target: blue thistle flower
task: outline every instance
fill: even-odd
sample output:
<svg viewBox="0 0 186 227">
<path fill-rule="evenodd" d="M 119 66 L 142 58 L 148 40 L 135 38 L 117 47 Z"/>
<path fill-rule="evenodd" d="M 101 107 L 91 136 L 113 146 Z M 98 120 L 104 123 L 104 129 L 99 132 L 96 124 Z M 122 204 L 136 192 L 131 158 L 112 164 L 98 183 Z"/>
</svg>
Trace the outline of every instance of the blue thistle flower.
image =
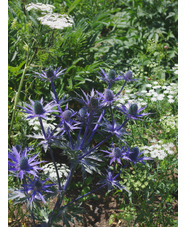
<svg viewBox="0 0 186 227">
<path fill-rule="evenodd" d="M 107 121 L 102 125 L 106 127 L 102 129 L 107 132 L 112 134 L 113 135 L 114 135 L 119 138 L 123 135 L 128 135 L 128 134 L 125 129 L 126 128 L 121 128 L 119 124 L 118 124 L 114 119 L 112 123 L 111 123 Z"/>
<path fill-rule="evenodd" d="M 12 147 L 11 152 L 8 153 L 8 157 L 10 160 L 9 162 L 8 160 L 9 170 L 9 171 L 13 172 L 17 172 L 15 175 L 19 177 L 20 177 L 21 181 L 23 179 L 24 175 L 29 174 L 33 174 L 31 175 L 37 176 L 38 170 L 43 169 L 38 166 L 38 165 L 45 161 L 37 161 L 36 158 L 39 154 L 39 153 L 29 158 L 27 152 L 33 149 L 32 147 L 25 148 L 23 151 L 21 147 L 17 145 Z"/>
<path fill-rule="evenodd" d="M 28 115 L 27 119 L 31 118 L 35 118 L 35 117 L 47 119 L 47 114 L 53 112 L 60 112 L 57 110 L 52 109 L 57 106 L 59 105 L 57 103 L 56 105 L 53 101 L 49 103 L 44 106 L 43 105 L 43 99 L 42 97 L 40 101 L 35 101 L 34 103 L 34 101 L 30 99 L 30 101 L 31 105 L 30 105 L 26 103 L 23 103 L 27 106 L 25 107 L 23 107 L 19 106 L 25 111 L 21 111 L 24 113 L 28 114 Z"/>
<path fill-rule="evenodd" d="M 122 78 L 126 81 L 137 81 L 134 79 L 132 79 L 133 74 L 132 71 L 127 71 L 126 73 L 121 75 Z"/>
<path fill-rule="evenodd" d="M 152 158 L 143 156 L 142 157 L 138 157 L 145 151 L 140 152 L 138 147 L 134 147 L 130 149 L 127 145 L 127 151 L 126 156 L 125 158 L 132 162 L 135 166 L 137 163 L 138 162 L 145 164 L 144 160 L 153 160 Z"/>
<path fill-rule="evenodd" d="M 43 192 L 52 193 L 54 193 L 50 190 L 48 190 L 48 188 L 56 184 L 45 184 L 45 182 L 49 180 L 47 177 L 47 179 L 43 181 L 37 177 L 34 178 L 34 180 L 32 180 L 28 177 L 27 177 L 30 183 L 24 183 L 22 186 L 25 188 L 21 191 L 28 193 L 29 197 L 30 195 L 29 201 L 30 205 L 35 199 L 42 200 L 43 203 L 47 203 L 46 202 L 43 195 L 42 194 Z"/>
<path fill-rule="evenodd" d="M 97 92 L 97 93 L 100 97 L 102 101 L 101 105 L 106 106 L 104 105 L 108 106 L 106 105 L 112 105 L 112 103 L 118 99 L 116 95 L 114 95 L 112 90 L 110 89 L 105 89 L 104 93 L 101 93 Z"/>
<path fill-rule="evenodd" d="M 129 192 L 126 188 L 126 187 L 122 185 L 116 180 L 114 179 L 118 176 L 116 175 L 114 178 L 113 173 L 112 175 L 110 168 L 107 172 L 106 178 L 100 181 L 99 183 L 101 184 L 105 184 L 109 187 L 108 188 L 109 191 L 114 188 L 118 188 L 119 190 L 123 190 L 123 189 L 127 191 L 128 192 Z"/>
<path fill-rule="evenodd" d="M 75 130 L 73 129 L 77 129 L 80 128 L 76 126 L 80 123 L 76 121 L 71 118 L 76 115 L 76 112 L 72 112 L 74 111 L 68 109 L 68 104 L 67 104 L 64 111 L 59 115 L 57 116 L 61 118 L 61 125 L 64 126 L 61 130 L 63 131 L 63 133 L 67 130 L 65 129 Z"/>
<path fill-rule="evenodd" d="M 106 73 L 101 67 L 100 69 L 102 73 L 102 74 L 98 72 L 101 76 L 102 77 L 101 79 L 106 82 L 107 82 L 109 86 L 109 90 L 111 86 L 115 81 L 121 80 L 123 78 L 120 76 L 116 77 L 117 74 L 115 70 L 111 69 L 107 75 Z"/>
<path fill-rule="evenodd" d="M 128 119 L 138 120 L 142 120 L 140 119 L 138 119 L 144 116 L 151 114 L 149 113 L 145 113 L 139 114 L 140 112 L 146 108 L 146 106 L 139 109 L 138 108 L 137 104 L 133 104 L 129 103 L 129 106 L 128 109 L 125 105 L 121 104 L 121 108 L 115 107 L 118 109 L 125 115 L 126 115 Z"/>
<path fill-rule="evenodd" d="M 33 76 L 40 78 L 41 80 L 48 81 L 52 82 L 54 80 L 58 78 L 59 78 L 60 75 L 64 74 L 63 72 L 67 69 L 64 69 L 60 71 L 61 67 L 57 68 L 56 70 L 52 70 L 50 66 L 49 69 L 45 71 L 42 70 L 42 73 L 40 73 L 34 72 L 38 75 L 37 76 L 35 75 Z"/>
<path fill-rule="evenodd" d="M 110 154 L 106 156 L 111 158 L 110 162 L 110 166 L 113 162 L 117 162 L 121 164 L 122 164 L 121 161 L 126 153 L 125 149 L 123 148 L 125 147 L 118 148 L 120 147 L 115 147 L 113 143 L 112 144 L 112 148 L 109 150 L 111 150 L 110 152 L 106 150 L 103 150 L 103 152 Z"/>
<path fill-rule="evenodd" d="M 78 98 L 76 98 L 76 100 L 83 104 L 86 109 L 91 112 L 97 112 L 100 108 L 101 110 L 101 107 L 99 103 L 100 99 L 100 98 L 96 96 L 94 89 L 93 88 L 90 95 L 85 93 L 82 89 L 82 92 L 84 96 L 85 97 L 78 95 L 80 94 L 75 93 L 80 97 Z"/>
</svg>

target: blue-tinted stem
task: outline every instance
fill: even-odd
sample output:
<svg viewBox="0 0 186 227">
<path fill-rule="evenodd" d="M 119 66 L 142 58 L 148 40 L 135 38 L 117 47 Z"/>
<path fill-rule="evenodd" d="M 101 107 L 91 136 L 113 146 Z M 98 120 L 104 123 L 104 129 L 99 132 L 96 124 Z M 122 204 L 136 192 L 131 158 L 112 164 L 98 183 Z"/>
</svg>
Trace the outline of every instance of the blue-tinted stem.
<svg viewBox="0 0 186 227">
<path fill-rule="evenodd" d="M 56 103 L 59 104 L 59 102 L 55 88 L 53 81 L 51 81 L 51 85 L 55 98 Z M 61 114 L 62 112 L 62 111 L 59 105 L 58 108 L 58 109 Z"/>
<path fill-rule="evenodd" d="M 94 147 L 87 152 L 83 155 L 79 157 L 79 161 L 80 160 L 85 157 L 85 156 L 89 154 L 98 147 L 100 146 L 109 139 L 112 135 L 113 134 L 111 134 L 107 136 L 104 140 L 99 143 Z"/>
<path fill-rule="evenodd" d="M 59 104 L 59 102 L 55 88 L 53 81 L 51 81 L 51 85 L 55 98 L 56 103 Z"/>
<path fill-rule="evenodd" d="M 115 95 L 117 96 L 121 93 L 123 89 L 127 82 L 127 81 L 126 79 L 122 87 L 118 93 Z"/>
<path fill-rule="evenodd" d="M 66 192 L 68 188 L 69 184 L 70 185 L 74 172 L 76 168 L 77 164 L 71 164 L 70 172 L 66 181 L 65 185 L 63 187 L 63 191 Z"/>
<path fill-rule="evenodd" d="M 100 122 L 101 122 L 102 119 L 104 115 L 105 111 L 106 110 L 103 110 L 99 118 L 97 123 L 94 128 L 91 135 L 90 136 L 87 142 L 87 144 L 84 148 L 89 145 L 90 142 L 96 132 Z"/>
<path fill-rule="evenodd" d="M 112 121 L 112 126 L 114 121 L 113 117 L 112 106 L 111 105 L 109 106 L 111 115 Z"/>
<path fill-rule="evenodd" d="M 123 124 L 119 127 L 116 129 L 119 130 L 123 127 L 124 127 L 126 123 L 127 123 L 129 119 L 126 119 Z"/>
<path fill-rule="evenodd" d="M 95 189 L 94 189 L 87 193 L 83 195 L 78 197 L 67 204 L 62 208 L 64 208 L 68 206 L 82 198 L 87 196 L 92 193 L 93 193 L 98 190 L 106 186 L 106 184 L 104 184 L 99 187 Z"/>
<path fill-rule="evenodd" d="M 71 138 L 70 130 L 68 126 L 69 125 L 64 124 L 66 131 L 68 135 L 69 141 L 71 145 L 72 150 L 74 146 L 73 145 L 72 136 Z"/>
<path fill-rule="evenodd" d="M 58 181 L 59 190 L 61 190 L 61 185 L 58 171 L 54 157 L 54 156 L 50 148 L 49 147 L 49 152 L 52 159 L 52 161 L 54 165 Z M 39 120 L 42 132 L 44 136 L 45 140 L 49 140 L 48 139 L 46 135 L 46 133 L 44 129 L 42 120 L 40 117 L 38 118 Z"/>
</svg>

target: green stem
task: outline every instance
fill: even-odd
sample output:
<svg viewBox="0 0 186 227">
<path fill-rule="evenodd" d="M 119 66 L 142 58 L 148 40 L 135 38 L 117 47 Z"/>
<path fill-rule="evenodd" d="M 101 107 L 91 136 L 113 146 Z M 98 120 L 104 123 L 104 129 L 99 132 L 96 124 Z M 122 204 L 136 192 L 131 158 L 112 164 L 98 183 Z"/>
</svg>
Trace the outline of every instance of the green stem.
<svg viewBox="0 0 186 227">
<path fill-rule="evenodd" d="M 27 61 L 26 61 L 24 69 L 22 74 L 21 79 L 19 86 L 18 91 L 16 94 L 14 103 L 12 117 L 9 130 L 9 133 L 10 131 L 9 136 L 10 134 L 10 133 L 11 133 L 14 121 L 16 109 L 16 106 L 18 102 L 22 87 L 23 83 L 27 68 L 28 68 L 27 63 Z"/>
</svg>

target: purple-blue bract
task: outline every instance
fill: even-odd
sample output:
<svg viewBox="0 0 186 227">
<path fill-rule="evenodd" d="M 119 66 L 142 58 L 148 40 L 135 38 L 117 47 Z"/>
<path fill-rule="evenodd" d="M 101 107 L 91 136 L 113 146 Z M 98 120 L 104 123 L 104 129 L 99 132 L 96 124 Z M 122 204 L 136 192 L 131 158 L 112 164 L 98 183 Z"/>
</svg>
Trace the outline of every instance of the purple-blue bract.
<svg viewBox="0 0 186 227">
<path fill-rule="evenodd" d="M 11 152 L 8 153 L 9 160 L 8 163 L 9 167 L 9 171 L 11 171 L 12 172 L 22 180 L 24 176 L 30 174 L 36 176 L 37 176 L 38 172 L 38 170 L 43 169 L 38 166 L 38 165 L 44 161 L 37 161 L 36 157 L 40 154 L 39 153 L 34 155 L 35 156 L 29 157 L 29 156 L 28 152 L 34 148 L 30 147 L 27 148 L 27 147 L 23 150 L 22 151 L 22 147 L 18 145 L 12 147 Z"/>
<path fill-rule="evenodd" d="M 54 193 L 50 190 L 48 190 L 48 188 L 56 184 L 45 184 L 45 182 L 49 180 L 48 178 L 43 181 L 40 178 L 36 177 L 32 180 L 28 177 L 27 177 L 30 183 L 27 183 L 23 184 L 24 189 L 21 191 L 24 191 L 29 197 L 29 203 L 32 203 L 35 199 L 42 200 L 43 203 L 46 203 L 43 195 L 42 194 L 43 192 L 52 193 Z"/>
<path fill-rule="evenodd" d="M 23 103 L 27 106 L 25 107 L 20 107 L 22 108 L 24 113 L 28 114 L 27 119 L 31 118 L 35 118 L 35 117 L 47 119 L 47 114 L 53 112 L 58 112 L 58 110 L 54 110 L 53 108 L 59 105 L 53 102 L 55 101 L 52 101 L 50 102 L 44 106 L 43 103 L 43 99 L 42 97 L 40 101 L 35 101 L 34 103 L 34 101 L 30 99 L 30 101 L 31 105 L 30 105 L 26 103 Z"/>
</svg>

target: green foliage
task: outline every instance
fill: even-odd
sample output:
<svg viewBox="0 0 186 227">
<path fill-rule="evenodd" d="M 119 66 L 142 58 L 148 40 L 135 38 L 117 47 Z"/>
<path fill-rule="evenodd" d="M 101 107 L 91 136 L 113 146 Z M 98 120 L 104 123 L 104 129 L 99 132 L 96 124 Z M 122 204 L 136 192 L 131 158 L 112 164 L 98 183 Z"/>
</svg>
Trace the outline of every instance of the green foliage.
<svg viewBox="0 0 186 227">
<path fill-rule="evenodd" d="M 31 1 L 13 0 L 9 2 L 8 38 L 9 52 L 8 62 L 9 84 L 8 104 L 9 110 L 9 123 L 12 118 L 14 104 L 25 65 L 27 65 L 19 100 L 17 105 L 22 105 L 22 101 L 28 102 L 28 98 L 39 100 L 42 96 L 49 100 L 48 85 L 34 78 L 32 72 L 40 72 L 51 66 L 55 68 L 61 66 L 67 71 L 60 79 L 56 81 L 60 98 L 66 93 L 73 97 L 80 88 L 89 91 L 93 88 L 102 90 L 105 85 L 100 82 L 98 72 L 100 67 L 108 71 L 112 69 L 125 72 L 131 70 L 137 82 L 132 83 L 126 87 L 122 102 L 127 101 L 126 96 L 132 93 L 136 94 L 136 98 L 128 97 L 137 102 L 138 98 L 137 91 L 151 90 L 144 85 L 157 81 L 160 87 L 156 90 L 159 95 L 163 93 L 162 86 L 167 86 L 172 82 L 177 83 L 178 78 L 177 74 L 178 36 L 178 2 L 171 0 L 92 0 L 49 0 L 41 2 L 55 5 L 54 12 L 71 15 L 74 21 L 73 26 L 62 30 L 54 29 L 40 23 L 37 18 L 42 12 L 32 10 L 28 12 L 24 6 Z M 139 97 L 147 104 L 147 112 L 151 112 L 151 115 L 137 125 L 133 122 L 129 122 L 128 126 L 131 137 L 124 136 L 130 146 L 135 146 L 136 140 L 139 146 L 151 145 L 150 139 L 156 138 L 166 143 L 171 142 L 175 145 L 173 154 L 162 160 L 156 159 L 145 166 L 141 165 L 138 171 L 134 165 L 127 171 L 123 171 L 120 181 L 130 189 L 132 193 L 129 201 L 125 201 L 120 190 L 116 191 L 121 202 L 121 214 L 111 214 L 109 221 L 110 225 L 123 220 L 130 226 L 137 224 L 141 226 L 157 226 L 161 224 L 165 226 L 177 226 L 177 211 L 173 206 L 177 201 L 177 189 L 178 185 L 177 178 L 177 117 L 178 111 L 177 94 L 173 94 L 174 103 L 169 103 L 167 98 L 153 102 L 152 98 L 144 95 Z M 29 144 L 36 147 L 37 143 L 24 136 L 31 134 L 32 126 L 26 123 L 23 114 L 18 112 L 18 108 L 16 107 L 14 124 L 11 133 L 10 144 Z M 88 174 L 97 167 L 93 166 L 89 169 L 85 167 L 83 171 L 88 175 L 87 181 L 81 184 L 73 183 L 73 189 L 82 189 L 79 195 L 87 194 L 94 179 Z M 70 207 L 70 210 L 61 210 L 61 216 L 68 227 L 74 218 L 78 218 L 80 207 Z M 21 209 L 21 204 L 14 205 L 9 201 L 9 218 L 20 223 L 24 215 Z M 38 218 L 41 217 L 44 222 L 49 212 L 48 208 L 43 208 L 38 211 Z M 13 188 L 19 183 L 9 176 L 9 187 Z M 93 194 L 82 198 L 81 202 L 94 197 Z M 68 157 L 73 158 L 73 151 L 69 151 Z M 116 118 L 121 119 L 120 115 L 115 111 Z M 37 146 L 35 152 L 40 151 Z M 115 87 L 116 92 L 120 89 Z M 15 218 L 15 211 L 18 212 Z"/>
</svg>

